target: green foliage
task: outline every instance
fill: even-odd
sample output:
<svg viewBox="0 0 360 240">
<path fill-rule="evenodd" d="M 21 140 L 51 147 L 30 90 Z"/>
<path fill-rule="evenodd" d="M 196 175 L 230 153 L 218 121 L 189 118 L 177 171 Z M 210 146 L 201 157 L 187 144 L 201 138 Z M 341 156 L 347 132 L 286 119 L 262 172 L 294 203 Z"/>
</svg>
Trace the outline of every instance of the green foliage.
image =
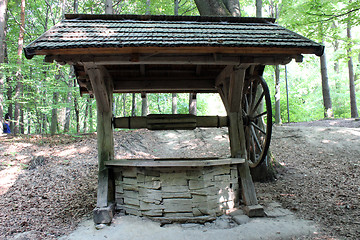
<svg viewBox="0 0 360 240">
<path fill-rule="evenodd" d="M 63 132 L 65 123 L 65 108 L 70 109 L 70 133 L 76 134 L 78 129 L 82 132 L 93 132 L 96 127 L 96 103 L 94 99 L 88 100 L 88 96 L 81 97 L 78 86 L 73 84 L 74 80 L 73 74 L 68 66 L 44 63 L 42 57 L 35 57 L 31 60 L 21 59 L 22 64 L 18 64 L 17 50 L 18 46 L 20 12 L 19 1 L 9 1 L 8 10 L 7 39 L 7 63 L 0 66 L 0 70 L 6 78 L 3 95 L 8 96 L 2 104 L 5 110 L 14 105 L 14 89 L 18 80 L 22 81 L 23 89 L 23 95 L 18 99 L 23 106 L 26 129 L 30 126 L 29 133 L 49 133 L 52 109 L 58 109 L 59 132 Z M 360 50 L 360 33 L 359 29 L 360 21 L 360 0 L 347 1 L 319 0 L 263 0 L 263 17 L 270 17 L 278 16 L 277 23 L 316 41 L 324 41 L 328 58 L 329 80 L 334 113 L 335 117 L 350 117 L 347 63 L 349 56 L 347 49 L 352 48 L 351 55 L 354 59 L 355 73 L 359 80 L 360 72 L 359 54 Z M 288 67 L 290 121 L 306 121 L 324 118 L 323 111 L 319 58 L 314 56 L 304 58 L 304 63 L 291 63 Z M 61 1 L 57 0 L 35 0 L 27 1 L 26 10 L 25 45 L 30 43 L 45 31 L 60 21 L 63 16 Z M 150 8 L 145 0 L 131 0 L 117 1 L 113 0 L 114 14 L 143 14 L 174 15 L 174 1 L 166 0 L 150 0 Z M 220 98 L 210 94 L 198 94 L 197 101 L 198 115 L 225 114 Z M 149 113 L 157 113 L 170 114 L 172 106 L 171 94 L 148 94 Z M 132 94 L 120 94 L 114 96 L 115 116 L 130 116 L 132 108 Z M 97 14 L 103 14 L 105 7 L 104 0 L 78 0 L 78 13 Z M 179 4 L 179 15 L 199 15 L 193 0 L 181 0 Z M 281 117 L 284 122 L 287 118 L 286 95 L 284 67 L 281 67 Z M 189 94 L 177 94 L 177 113 L 188 113 L 189 104 L 188 100 Z M 255 16 L 255 9 L 253 1 L 240 0 L 242 17 Z M 274 101 L 274 69 L 270 66 L 266 68 L 265 77 L 271 91 L 272 101 Z M 352 42 L 347 38 L 345 30 L 349 20 L 354 30 Z M 136 104 L 135 115 L 141 116 L 141 95 L 136 93 Z M 74 13 L 73 1 L 65 1 L 66 13 Z M 360 99 L 360 82 L 358 79 L 356 86 L 358 102 Z M 53 93 L 59 93 L 59 102 L 53 102 Z M 339 73 L 335 72 L 332 67 L 335 63 L 339 63 Z M 79 111 L 79 127 L 76 118 L 76 111 Z M 84 116 L 87 109 L 89 114 Z"/>
</svg>

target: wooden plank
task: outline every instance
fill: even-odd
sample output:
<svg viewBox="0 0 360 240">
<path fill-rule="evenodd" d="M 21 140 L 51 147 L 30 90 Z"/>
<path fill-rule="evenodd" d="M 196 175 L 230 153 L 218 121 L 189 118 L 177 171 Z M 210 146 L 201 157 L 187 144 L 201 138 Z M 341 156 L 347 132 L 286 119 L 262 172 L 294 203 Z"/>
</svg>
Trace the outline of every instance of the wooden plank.
<svg viewBox="0 0 360 240">
<path fill-rule="evenodd" d="M 224 158 L 226 159 L 206 160 L 195 160 L 197 159 L 188 160 L 166 159 L 168 160 L 154 159 L 129 160 L 114 160 L 105 162 L 105 165 L 111 167 L 117 166 L 124 167 L 157 167 L 199 167 L 214 166 L 227 165 L 238 164 L 242 164 L 246 161 L 242 158 Z"/>
</svg>

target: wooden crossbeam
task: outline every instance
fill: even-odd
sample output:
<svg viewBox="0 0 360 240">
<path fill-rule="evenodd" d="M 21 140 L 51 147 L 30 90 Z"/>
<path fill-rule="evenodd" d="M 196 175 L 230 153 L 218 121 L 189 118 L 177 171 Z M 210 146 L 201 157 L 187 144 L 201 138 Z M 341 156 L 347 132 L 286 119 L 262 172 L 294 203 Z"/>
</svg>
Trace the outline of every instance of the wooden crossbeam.
<svg viewBox="0 0 360 240">
<path fill-rule="evenodd" d="M 117 167 L 115 166 L 122 167 L 199 167 L 218 166 L 222 165 L 241 164 L 245 163 L 245 160 L 241 158 L 225 158 L 221 159 L 186 159 L 188 160 L 180 159 L 119 159 L 105 162 L 106 166 Z"/>
<path fill-rule="evenodd" d="M 215 59 L 212 54 L 202 53 L 193 54 L 194 52 L 184 55 L 184 52 L 178 52 L 170 54 L 154 54 L 155 51 L 151 53 L 137 54 L 135 59 L 133 53 L 120 53 L 115 55 L 110 52 L 109 55 L 103 54 L 95 55 L 97 54 L 87 55 L 85 54 L 77 55 L 66 52 L 60 55 L 52 54 L 48 54 L 45 59 L 46 62 L 51 62 L 56 61 L 61 64 L 79 65 L 91 63 L 94 63 L 98 65 L 122 65 L 155 64 L 167 64 L 171 63 L 173 65 L 181 64 L 200 65 L 226 65 L 253 64 L 276 65 L 283 65 L 288 63 L 293 59 L 301 60 L 301 55 L 288 53 L 278 54 L 271 54 L 263 53 L 247 55 L 238 55 L 247 53 L 241 52 L 237 54 L 227 53 L 219 55 L 219 53 Z"/>
<path fill-rule="evenodd" d="M 114 118 L 113 120 L 114 128 L 126 128 L 130 129 L 147 128 L 151 130 L 191 130 L 197 127 L 224 127 L 228 126 L 228 117 L 224 116 L 197 116 L 189 114 L 175 114 L 173 115 L 149 115 L 146 117 L 128 117 Z"/>
</svg>

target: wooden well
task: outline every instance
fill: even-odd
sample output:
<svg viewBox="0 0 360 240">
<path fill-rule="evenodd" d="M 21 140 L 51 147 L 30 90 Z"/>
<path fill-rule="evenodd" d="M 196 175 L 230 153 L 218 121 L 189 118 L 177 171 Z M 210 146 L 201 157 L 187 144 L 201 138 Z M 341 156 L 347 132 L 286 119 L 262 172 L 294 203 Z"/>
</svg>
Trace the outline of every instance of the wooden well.
<svg viewBox="0 0 360 240">
<path fill-rule="evenodd" d="M 74 14 L 66 15 L 66 19 L 49 30 L 25 48 L 25 55 L 29 59 L 36 55 L 46 55 L 45 61 L 72 65 L 82 94 L 90 94 L 96 96 L 97 108 L 98 166 L 98 182 L 97 201 L 94 217 L 94 223 L 111 223 L 115 207 L 135 215 L 172 220 L 211 219 L 239 205 L 240 197 L 248 216 L 263 216 L 263 209 L 258 204 L 249 167 L 255 167 L 251 159 L 258 158 L 255 150 L 262 146 L 253 132 L 265 133 L 267 137 L 264 146 L 268 148 L 270 140 L 267 133 L 271 133 L 271 127 L 265 131 L 255 120 L 267 113 L 267 126 L 271 126 L 271 102 L 268 89 L 262 76 L 266 65 L 286 64 L 293 60 L 302 61 L 302 54 L 314 54 L 321 56 L 324 50 L 323 46 L 275 24 L 275 19 L 258 18 L 180 16 L 93 15 Z M 231 154 L 231 159 L 190 159 L 134 160 L 114 159 L 114 150 L 113 127 L 161 129 L 193 129 L 197 127 L 219 127 L 228 126 Z M 113 118 L 112 109 L 113 93 L 141 93 L 145 98 L 147 93 L 163 93 L 190 93 L 192 102 L 196 100 L 196 93 L 219 93 L 228 115 L 224 118 L 215 117 L 203 118 L 192 116 L 148 116 L 140 118 Z M 256 99 L 257 86 L 261 86 L 268 111 L 258 114 L 256 110 L 261 104 L 261 100 Z M 261 159 L 266 156 L 267 150 L 262 152 Z"/>
</svg>

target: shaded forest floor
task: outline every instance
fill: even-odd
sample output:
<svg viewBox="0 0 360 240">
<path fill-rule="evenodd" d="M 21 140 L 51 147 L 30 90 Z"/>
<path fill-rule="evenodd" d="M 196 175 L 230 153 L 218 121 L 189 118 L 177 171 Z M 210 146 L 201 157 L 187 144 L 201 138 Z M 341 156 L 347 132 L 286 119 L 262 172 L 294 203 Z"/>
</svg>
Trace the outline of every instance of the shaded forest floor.
<svg viewBox="0 0 360 240">
<path fill-rule="evenodd" d="M 0 239 L 54 239 L 72 231 L 82 219 L 91 217 L 96 197 L 96 175 L 97 163 L 96 134 L 76 136 L 62 135 L 53 137 L 41 136 L 32 136 L 14 137 L 2 135 L 0 149 Z M 321 228 L 317 239 L 356 239 L 360 234 L 360 210 L 359 206 L 360 192 L 360 121 L 348 120 L 326 120 L 306 123 L 293 123 L 275 127 L 272 139 L 272 153 L 281 166 L 277 168 L 279 172 L 277 181 L 269 183 L 255 183 L 259 201 L 264 204 L 276 200 L 285 207 L 296 213 L 299 218 L 312 220 Z M 198 129 L 194 131 L 181 131 L 153 132 L 145 130 L 115 132 L 115 154 L 119 157 L 193 157 L 229 156 L 229 147 L 226 129 Z"/>
</svg>

